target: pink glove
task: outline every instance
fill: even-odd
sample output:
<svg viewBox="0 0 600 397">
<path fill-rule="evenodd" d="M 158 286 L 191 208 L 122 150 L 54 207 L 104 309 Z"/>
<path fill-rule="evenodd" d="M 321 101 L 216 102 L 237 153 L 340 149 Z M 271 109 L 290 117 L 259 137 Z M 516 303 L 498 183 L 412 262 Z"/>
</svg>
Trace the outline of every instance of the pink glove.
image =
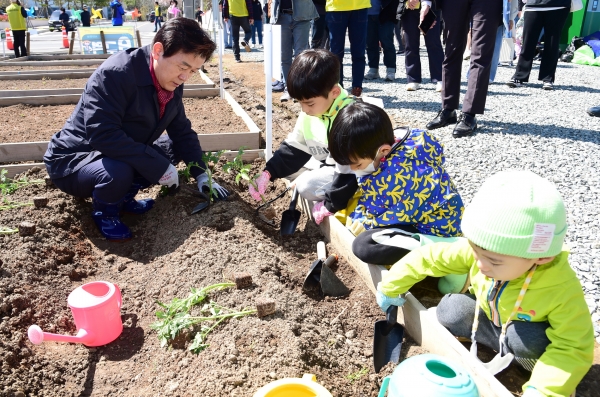
<svg viewBox="0 0 600 397">
<path fill-rule="evenodd" d="M 326 207 L 325 208 L 324 203 L 323 201 L 315 204 L 313 208 L 313 216 L 316 223 L 318 225 L 322 222 L 325 217 L 333 215 L 332 214 L 332 213 L 328 211 Z"/>
<path fill-rule="evenodd" d="M 261 175 L 254 181 L 258 189 L 258 192 L 251 183 L 249 186 L 249 192 L 252 197 L 257 201 L 261 201 L 262 199 L 261 195 L 264 194 L 267 186 L 270 181 L 270 173 L 267 171 L 263 171 Z"/>
</svg>

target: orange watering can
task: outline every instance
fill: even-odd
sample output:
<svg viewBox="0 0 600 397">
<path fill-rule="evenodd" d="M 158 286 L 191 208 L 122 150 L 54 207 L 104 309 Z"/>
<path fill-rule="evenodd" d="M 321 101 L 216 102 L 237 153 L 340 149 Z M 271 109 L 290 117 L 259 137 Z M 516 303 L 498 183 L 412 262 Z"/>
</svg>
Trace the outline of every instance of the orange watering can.
<svg viewBox="0 0 600 397">
<path fill-rule="evenodd" d="M 40 344 L 44 341 L 51 341 L 77 343 L 82 343 L 87 346 L 102 346 L 115 340 L 122 332 L 123 327 L 120 314 L 122 303 L 122 297 L 118 286 L 112 283 L 103 281 L 97 281 L 81 285 L 68 295 L 68 305 L 71 309 L 78 332 L 75 336 L 55 334 L 42 331 L 38 325 L 31 325 L 28 330 L 29 340 L 34 344 Z"/>
</svg>

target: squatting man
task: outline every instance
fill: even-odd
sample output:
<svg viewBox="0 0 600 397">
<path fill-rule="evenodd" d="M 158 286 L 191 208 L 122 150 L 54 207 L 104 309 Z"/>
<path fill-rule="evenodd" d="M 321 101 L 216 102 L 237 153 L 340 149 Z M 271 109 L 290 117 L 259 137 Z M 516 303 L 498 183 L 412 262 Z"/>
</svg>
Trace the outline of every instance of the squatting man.
<svg viewBox="0 0 600 397">
<path fill-rule="evenodd" d="M 121 221 L 120 212 L 142 214 L 150 210 L 155 202 L 151 199 L 134 200 L 138 191 L 155 184 L 171 187 L 179 184 L 176 164 L 182 159 L 186 164 L 197 163 L 190 170 L 201 192 L 207 192 L 209 177 L 204 171 L 206 166 L 202 160 L 202 151 L 197 135 L 185 113 L 182 101 L 183 84 L 198 71 L 215 50 L 216 45 L 194 20 L 183 18 L 170 19 L 157 33 L 151 45 L 139 48 L 132 48 L 114 55 L 105 61 L 90 78 L 74 111 L 61 130 L 52 137 L 44 157 L 48 174 L 59 189 L 73 196 L 84 198 L 92 197 L 93 209 L 92 217 L 104 237 L 112 242 L 131 239 L 131 230 Z M 230 193 L 213 181 L 212 186 L 220 200 L 226 199 Z"/>
</svg>

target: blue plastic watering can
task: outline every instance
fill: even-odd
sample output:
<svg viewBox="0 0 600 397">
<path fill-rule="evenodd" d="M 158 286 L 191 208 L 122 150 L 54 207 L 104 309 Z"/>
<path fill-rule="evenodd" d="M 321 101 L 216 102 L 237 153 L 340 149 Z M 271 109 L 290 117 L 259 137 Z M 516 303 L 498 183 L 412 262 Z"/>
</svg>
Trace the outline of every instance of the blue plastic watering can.
<svg viewBox="0 0 600 397">
<path fill-rule="evenodd" d="M 384 397 L 388 390 L 388 397 L 479 397 L 477 387 L 469 374 L 462 368 L 451 361 L 441 356 L 432 354 L 423 354 L 405 360 L 397 366 L 392 374 L 384 378 L 378 397 Z"/>
</svg>

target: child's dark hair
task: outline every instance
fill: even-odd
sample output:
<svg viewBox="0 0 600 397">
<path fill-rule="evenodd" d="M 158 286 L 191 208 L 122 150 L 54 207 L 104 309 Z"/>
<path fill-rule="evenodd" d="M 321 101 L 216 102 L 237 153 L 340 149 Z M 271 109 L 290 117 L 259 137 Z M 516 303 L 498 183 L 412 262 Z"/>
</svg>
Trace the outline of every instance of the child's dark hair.
<svg viewBox="0 0 600 397">
<path fill-rule="evenodd" d="M 306 100 L 317 97 L 323 97 L 327 98 L 329 93 L 334 86 L 339 83 L 340 75 L 340 64 L 337 56 L 328 50 L 320 49 L 310 49 L 304 51 L 296 57 L 292 64 L 286 80 L 288 92 L 291 97 L 297 100 Z"/>
<path fill-rule="evenodd" d="M 328 147 L 331 156 L 339 165 L 351 165 L 361 158 L 368 159 L 374 159 L 379 148 L 385 144 L 393 145 L 395 141 L 393 127 L 390 118 L 384 110 L 372 104 L 358 101 L 346 106 L 339 111 L 328 134 Z"/>
</svg>

